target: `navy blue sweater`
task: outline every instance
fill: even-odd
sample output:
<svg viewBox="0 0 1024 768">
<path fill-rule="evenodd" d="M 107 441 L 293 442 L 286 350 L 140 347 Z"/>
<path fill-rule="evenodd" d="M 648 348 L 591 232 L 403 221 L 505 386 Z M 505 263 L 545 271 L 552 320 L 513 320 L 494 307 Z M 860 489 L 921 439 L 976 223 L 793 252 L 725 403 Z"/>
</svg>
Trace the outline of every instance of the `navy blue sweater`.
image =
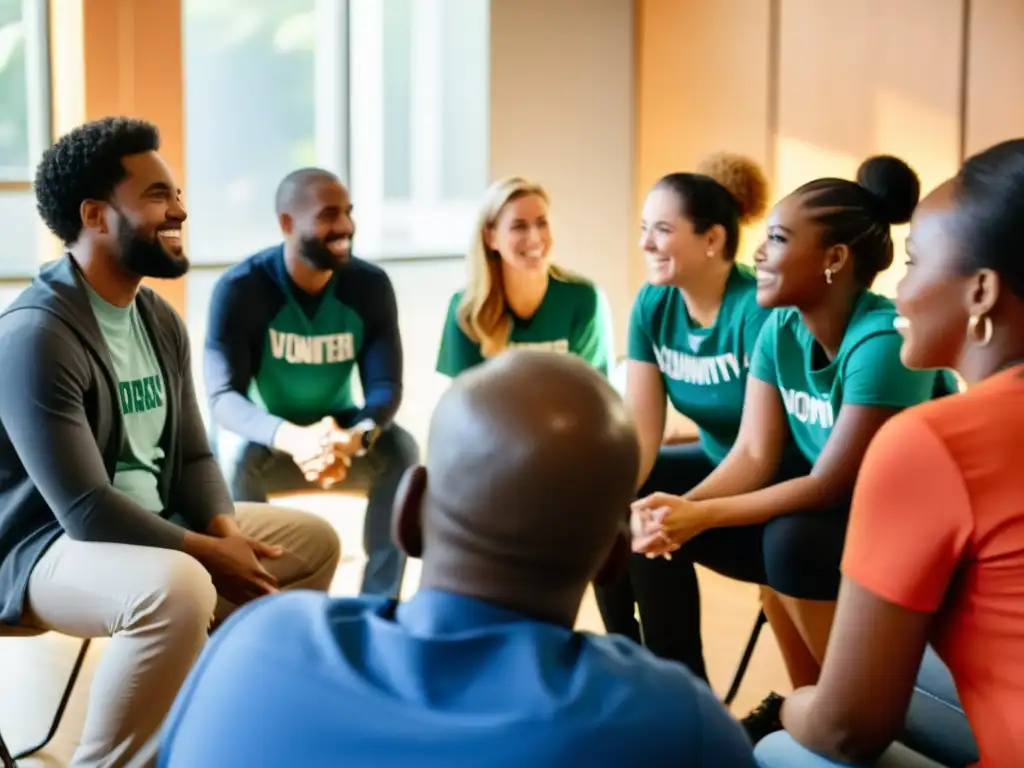
<svg viewBox="0 0 1024 768">
<path fill-rule="evenodd" d="M 401 402 L 403 357 L 394 291 L 387 274 L 378 267 L 355 257 L 338 270 L 322 295 L 313 298 L 293 284 L 285 267 L 282 244 L 257 253 L 224 273 L 213 290 L 205 348 L 205 383 L 215 424 L 255 443 L 270 445 L 282 421 L 308 425 L 328 415 L 345 427 L 368 417 L 383 427 L 390 423 Z M 365 402 L 360 406 L 351 401 L 351 378 L 357 365 Z"/>
</svg>

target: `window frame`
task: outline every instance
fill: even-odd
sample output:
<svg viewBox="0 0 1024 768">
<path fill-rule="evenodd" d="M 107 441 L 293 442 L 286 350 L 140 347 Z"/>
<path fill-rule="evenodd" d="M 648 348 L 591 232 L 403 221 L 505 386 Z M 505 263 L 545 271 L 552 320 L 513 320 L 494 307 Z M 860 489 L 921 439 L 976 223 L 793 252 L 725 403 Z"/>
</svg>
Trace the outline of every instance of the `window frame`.
<svg viewBox="0 0 1024 768">
<path fill-rule="evenodd" d="M 384 194 L 384 86 L 383 5 L 380 0 L 315 0 L 314 88 L 317 95 L 314 128 L 315 164 L 337 173 L 348 184 L 355 206 L 355 218 L 358 234 L 357 256 L 376 263 L 419 262 L 424 259 L 462 259 L 471 237 L 480 199 L 464 200 L 442 199 L 443 169 L 440 153 L 418 150 L 416 145 L 436 144 L 444 128 L 440 99 L 443 85 L 442 28 L 444 0 L 413 0 L 412 124 L 419 128 L 410 132 L 412 199 L 387 201 Z M 403 229 L 417 234 L 418 242 L 395 246 L 384 233 L 385 221 L 403 221 Z M 221 270 L 237 262 L 230 259 L 195 259 L 196 248 L 190 244 L 194 269 Z M 359 121 L 349 120 L 352 114 L 359 114 Z"/>
<path fill-rule="evenodd" d="M 28 118 L 29 162 L 20 175 L 10 173 L 10 168 L 0 166 L 0 195 L 30 194 L 34 187 L 34 170 L 46 149 L 52 144 L 53 119 L 50 51 L 51 50 L 49 0 L 21 0 L 21 17 L 25 32 L 26 79 Z M 47 229 L 38 221 L 34 269 L 26 269 L 19 266 L 0 264 L 0 283 L 20 283 L 35 276 L 40 266 L 52 257 L 51 244 L 45 236 Z"/>
<path fill-rule="evenodd" d="M 380 262 L 462 257 L 471 239 L 480 198 L 460 200 L 442 198 L 444 168 L 441 153 L 420 148 L 438 146 L 444 129 L 441 103 L 443 88 L 442 28 L 444 0 L 415 0 L 412 4 L 411 124 L 417 129 L 410 131 L 411 200 L 386 200 L 384 192 L 383 4 L 378 0 L 345 0 L 348 6 L 349 113 L 360 114 L 360 120 L 350 127 L 349 177 L 352 195 L 356 204 L 361 248 L 365 247 L 368 259 Z M 396 249 L 385 241 L 384 222 L 391 220 L 407 222 L 406 229 L 424 237 L 420 242 Z M 460 232 L 458 239 L 443 237 L 450 232 Z"/>
</svg>

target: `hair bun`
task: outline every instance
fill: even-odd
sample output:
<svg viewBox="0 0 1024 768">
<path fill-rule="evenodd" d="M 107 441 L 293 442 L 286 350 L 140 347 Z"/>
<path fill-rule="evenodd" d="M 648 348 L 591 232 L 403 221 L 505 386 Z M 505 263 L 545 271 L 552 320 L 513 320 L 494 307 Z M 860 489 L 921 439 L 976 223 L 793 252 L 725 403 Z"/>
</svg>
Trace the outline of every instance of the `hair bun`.
<svg viewBox="0 0 1024 768">
<path fill-rule="evenodd" d="M 769 185 L 766 175 L 758 164 L 746 156 L 724 152 L 719 152 L 705 158 L 697 165 L 696 172 L 713 179 L 723 186 L 734 198 L 738 206 L 740 223 L 746 225 L 761 218 L 767 210 L 769 197 Z"/>
<path fill-rule="evenodd" d="M 901 224 L 909 221 L 920 198 L 920 181 L 916 173 L 902 160 L 893 156 L 884 155 L 872 157 L 863 162 L 857 171 L 856 182 L 870 192 L 879 202 L 878 210 L 880 218 L 890 225 Z"/>
</svg>

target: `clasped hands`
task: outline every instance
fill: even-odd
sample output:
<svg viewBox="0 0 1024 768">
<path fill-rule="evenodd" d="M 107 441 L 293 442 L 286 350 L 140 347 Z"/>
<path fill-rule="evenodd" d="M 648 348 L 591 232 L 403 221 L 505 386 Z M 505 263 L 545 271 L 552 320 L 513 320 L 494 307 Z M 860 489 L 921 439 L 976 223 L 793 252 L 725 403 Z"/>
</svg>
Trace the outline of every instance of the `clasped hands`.
<svg viewBox="0 0 1024 768">
<path fill-rule="evenodd" d="M 692 538 L 713 526 L 711 511 L 707 503 L 690 501 L 675 495 L 663 493 L 654 493 L 631 504 L 630 527 L 633 551 L 652 557 L 663 556 L 670 559 L 672 553 Z"/>
<path fill-rule="evenodd" d="M 334 418 L 329 416 L 312 425 L 293 429 L 286 436 L 285 444 L 281 446 L 292 458 L 308 482 L 314 483 L 324 489 L 344 480 L 351 465 L 352 460 L 361 447 L 361 433 L 357 430 L 345 430 L 339 427 Z"/>
</svg>

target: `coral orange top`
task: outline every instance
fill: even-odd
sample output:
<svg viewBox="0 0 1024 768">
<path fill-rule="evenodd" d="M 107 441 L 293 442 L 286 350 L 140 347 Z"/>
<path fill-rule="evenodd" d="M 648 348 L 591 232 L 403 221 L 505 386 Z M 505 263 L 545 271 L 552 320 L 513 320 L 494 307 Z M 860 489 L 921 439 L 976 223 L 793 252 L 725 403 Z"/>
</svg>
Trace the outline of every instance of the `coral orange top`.
<svg viewBox="0 0 1024 768">
<path fill-rule="evenodd" d="M 1016 365 L 987 379 L 965 392 L 910 408 L 889 420 L 878 433 L 865 456 L 856 486 L 842 569 L 845 576 L 885 600 L 911 610 L 937 614 L 931 643 L 950 669 L 979 746 L 983 767 L 1024 766 L 1024 462 L 1024 365 Z"/>
</svg>

